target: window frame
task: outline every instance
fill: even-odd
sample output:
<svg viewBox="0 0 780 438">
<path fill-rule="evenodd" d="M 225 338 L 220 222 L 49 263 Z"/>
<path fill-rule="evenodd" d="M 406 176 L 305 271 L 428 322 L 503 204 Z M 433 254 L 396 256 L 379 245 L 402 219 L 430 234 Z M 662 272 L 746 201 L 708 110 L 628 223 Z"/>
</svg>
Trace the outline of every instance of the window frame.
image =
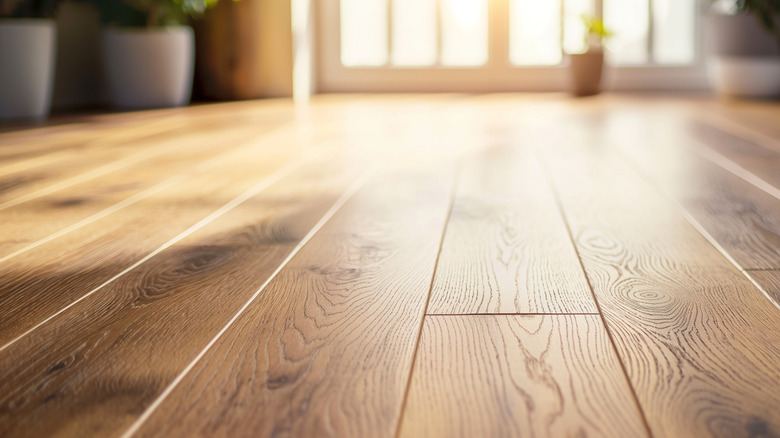
<svg viewBox="0 0 780 438">
<path fill-rule="evenodd" d="M 389 65 L 377 67 L 347 67 L 341 64 L 340 49 L 340 0 L 318 0 L 314 11 L 316 18 L 316 87 L 318 92 L 332 93 L 339 92 L 511 92 L 534 91 L 562 91 L 566 89 L 566 61 L 554 66 L 520 66 L 509 63 L 509 0 L 488 0 L 488 33 L 489 51 L 487 63 L 481 66 L 467 67 L 432 66 L 428 67 L 398 67 Z M 695 25 L 696 48 L 694 60 L 690 65 L 669 65 L 650 64 L 610 66 L 605 72 L 605 88 L 618 91 L 655 91 L 660 90 L 679 91 L 702 90 L 707 88 L 706 74 L 702 55 L 701 14 L 697 7 Z M 596 0 L 599 10 L 601 0 Z"/>
</svg>

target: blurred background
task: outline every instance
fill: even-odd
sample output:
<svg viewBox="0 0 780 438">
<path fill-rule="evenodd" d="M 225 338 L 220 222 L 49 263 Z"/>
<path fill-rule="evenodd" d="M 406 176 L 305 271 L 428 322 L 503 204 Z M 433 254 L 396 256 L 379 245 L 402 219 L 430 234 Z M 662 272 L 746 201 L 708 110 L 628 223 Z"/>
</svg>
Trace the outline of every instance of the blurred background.
<svg viewBox="0 0 780 438">
<path fill-rule="evenodd" d="M 6 25 L 20 18 L 48 18 L 56 22 L 51 104 L 55 111 L 100 107 L 145 107 L 178 106 L 189 102 L 189 92 L 196 101 L 289 97 L 304 99 L 314 93 L 355 92 L 459 92 L 562 91 L 570 88 L 572 58 L 589 50 L 587 17 L 594 17 L 604 29 L 602 88 L 613 91 L 668 91 L 707 92 L 712 89 L 723 95 L 774 98 L 780 93 L 780 39 L 773 21 L 780 13 L 780 2 L 760 0 L 711 1 L 707 0 L 158 0 L 3 0 L 0 38 Z M 183 65 L 194 64 L 194 72 L 181 71 L 182 91 L 170 101 L 122 105 L 112 95 L 112 80 L 128 90 L 130 70 L 152 71 L 110 39 L 111 29 L 126 29 L 130 26 L 155 31 L 192 26 L 195 32 L 190 49 L 175 48 L 148 63 L 159 67 L 175 53 L 194 52 L 180 60 Z M 27 48 L 7 56 L 30 58 L 43 49 Z M 162 50 L 163 42 L 149 42 L 145 52 Z M 160 67 L 150 81 L 160 83 L 161 71 L 175 67 Z M 133 67 L 120 64 L 134 58 Z"/>
</svg>

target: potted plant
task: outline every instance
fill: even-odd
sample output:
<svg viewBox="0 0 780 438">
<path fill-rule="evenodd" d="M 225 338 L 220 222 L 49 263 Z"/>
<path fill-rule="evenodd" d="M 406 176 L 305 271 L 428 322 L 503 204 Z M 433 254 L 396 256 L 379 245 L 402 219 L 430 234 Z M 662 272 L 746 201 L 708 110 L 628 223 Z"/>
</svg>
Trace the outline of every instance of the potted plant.
<svg viewBox="0 0 780 438">
<path fill-rule="evenodd" d="M 110 103 L 115 107 L 125 109 L 136 109 L 183 106 L 189 103 L 191 94 L 194 64 L 194 37 L 192 28 L 186 24 L 190 19 L 199 17 L 210 7 L 216 4 L 219 0 L 105 0 L 100 3 L 104 22 L 108 24 L 102 35 L 102 54 Z"/>
<path fill-rule="evenodd" d="M 0 121 L 29 119 L 40 120 L 46 118 L 50 110 L 56 50 L 56 25 L 52 17 L 60 0 L 0 0 Z"/>
<path fill-rule="evenodd" d="M 715 2 L 705 18 L 705 39 L 708 55 L 707 69 L 711 85 L 720 95 L 742 97 L 765 98 L 780 96 L 780 0 L 732 0 Z"/>
<path fill-rule="evenodd" d="M 585 28 L 584 43 L 584 51 L 580 53 L 568 54 L 569 64 L 568 69 L 571 94 L 578 96 L 586 96 L 599 94 L 604 60 L 603 42 L 614 34 L 605 27 L 602 20 L 597 17 L 586 15 L 580 15 Z"/>
</svg>

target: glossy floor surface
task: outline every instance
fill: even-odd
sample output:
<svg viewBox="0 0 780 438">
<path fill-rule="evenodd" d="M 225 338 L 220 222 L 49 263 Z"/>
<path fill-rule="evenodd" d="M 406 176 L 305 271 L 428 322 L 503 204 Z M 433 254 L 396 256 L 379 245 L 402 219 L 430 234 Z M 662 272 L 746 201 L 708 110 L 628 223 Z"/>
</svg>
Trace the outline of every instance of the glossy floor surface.
<svg viewBox="0 0 780 438">
<path fill-rule="evenodd" d="M 0 131 L 0 437 L 214 436 L 219 437 L 779 437 L 780 425 L 780 105 L 771 103 L 721 102 L 705 97 L 607 95 L 576 100 L 560 95 L 470 95 L 321 96 L 304 106 L 285 101 L 246 102 L 157 111 L 57 118 L 48 126 Z"/>
</svg>

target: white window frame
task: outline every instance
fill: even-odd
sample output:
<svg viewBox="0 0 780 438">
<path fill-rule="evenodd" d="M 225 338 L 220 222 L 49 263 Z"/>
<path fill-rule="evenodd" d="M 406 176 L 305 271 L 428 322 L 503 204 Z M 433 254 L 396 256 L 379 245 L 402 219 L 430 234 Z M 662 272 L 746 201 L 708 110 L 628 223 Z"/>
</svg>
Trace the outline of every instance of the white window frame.
<svg viewBox="0 0 780 438">
<path fill-rule="evenodd" d="M 401 67 L 393 66 L 371 67 L 347 67 L 342 64 L 340 53 L 340 0 L 318 0 L 314 11 L 317 17 L 316 36 L 316 86 L 318 92 L 332 93 L 337 92 L 471 92 L 562 91 L 566 88 L 565 63 L 553 66 L 518 66 L 509 62 L 509 0 L 489 0 L 488 25 L 489 56 L 486 65 L 471 67 Z M 642 90 L 703 90 L 707 87 L 704 63 L 702 59 L 700 12 L 695 22 L 696 48 L 695 58 L 692 63 L 681 66 L 671 66 L 652 64 L 632 66 L 613 66 L 607 69 L 605 88 L 619 91 Z"/>
</svg>

